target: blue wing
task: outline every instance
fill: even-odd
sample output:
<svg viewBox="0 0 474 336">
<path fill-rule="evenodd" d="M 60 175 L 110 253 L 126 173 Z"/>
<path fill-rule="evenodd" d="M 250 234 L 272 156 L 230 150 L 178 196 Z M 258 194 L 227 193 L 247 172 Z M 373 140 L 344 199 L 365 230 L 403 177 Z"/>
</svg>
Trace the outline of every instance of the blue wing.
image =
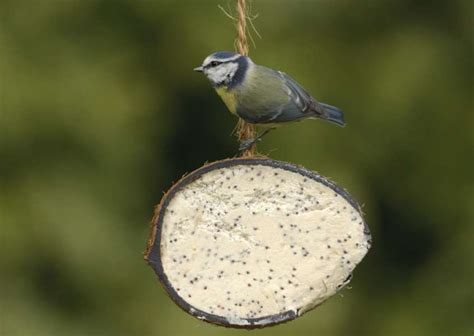
<svg viewBox="0 0 474 336">
<path fill-rule="evenodd" d="M 259 71 L 252 71 L 248 74 L 247 85 L 239 87 L 239 102 L 237 110 L 237 114 L 246 121 L 257 124 L 268 124 L 290 122 L 312 117 L 317 117 L 330 120 L 341 124 L 342 112 L 332 106 L 334 114 L 328 110 L 329 105 L 320 104 L 304 89 L 295 81 L 283 72 L 274 70 L 261 66 L 255 65 Z M 262 99 L 262 97 L 271 97 L 274 99 Z M 337 121 L 331 119 L 331 115 L 334 115 Z"/>
<path fill-rule="evenodd" d="M 342 111 L 335 107 L 327 104 L 317 102 L 310 94 L 295 81 L 285 73 L 278 71 L 278 73 L 284 82 L 291 100 L 278 116 L 275 118 L 273 122 L 282 122 L 296 120 L 311 117 L 315 117 L 327 120 L 338 124 L 342 126 L 345 124 Z"/>
</svg>

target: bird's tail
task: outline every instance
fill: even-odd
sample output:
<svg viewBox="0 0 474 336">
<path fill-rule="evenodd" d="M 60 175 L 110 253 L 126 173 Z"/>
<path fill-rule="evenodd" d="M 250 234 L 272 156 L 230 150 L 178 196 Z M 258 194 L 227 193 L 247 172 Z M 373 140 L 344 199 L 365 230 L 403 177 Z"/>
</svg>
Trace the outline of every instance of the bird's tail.
<svg viewBox="0 0 474 336">
<path fill-rule="evenodd" d="M 316 103 L 319 105 L 317 109 L 318 115 L 318 117 L 332 122 L 337 124 L 341 126 L 345 126 L 344 116 L 342 111 L 336 107 L 323 103 Z"/>
</svg>

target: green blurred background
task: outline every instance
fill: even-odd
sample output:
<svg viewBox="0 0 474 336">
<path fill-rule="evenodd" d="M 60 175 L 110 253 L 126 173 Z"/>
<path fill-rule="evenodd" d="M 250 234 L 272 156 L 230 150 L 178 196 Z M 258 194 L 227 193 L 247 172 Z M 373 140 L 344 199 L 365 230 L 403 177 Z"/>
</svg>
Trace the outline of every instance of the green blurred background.
<svg viewBox="0 0 474 336">
<path fill-rule="evenodd" d="M 30 1 L 2 0 L 0 4 L 0 109 L 1 238 L 0 335 L 241 335 L 247 331 L 223 329 L 197 321 L 180 310 L 166 295 L 153 272 L 142 259 L 153 207 L 173 181 L 206 162 L 236 155 L 237 142 L 230 134 L 236 123 L 203 76 L 190 71 L 215 50 L 234 50 L 235 27 L 217 6 L 234 7 L 233 1 L 84 0 Z M 322 101 L 341 107 L 346 113 L 347 128 L 312 120 L 287 126 L 269 134 L 258 148 L 273 158 L 301 164 L 329 177 L 349 190 L 362 205 L 373 234 L 373 247 L 355 272 L 351 286 L 315 310 L 288 324 L 251 332 L 258 335 L 472 335 L 474 331 L 474 181 L 474 148 L 472 35 L 473 1 L 462 1 L 374 1 L 287 1 L 253 0 L 254 23 L 262 36 L 250 52 L 255 62 L 286 71 Z"/>
</svg>

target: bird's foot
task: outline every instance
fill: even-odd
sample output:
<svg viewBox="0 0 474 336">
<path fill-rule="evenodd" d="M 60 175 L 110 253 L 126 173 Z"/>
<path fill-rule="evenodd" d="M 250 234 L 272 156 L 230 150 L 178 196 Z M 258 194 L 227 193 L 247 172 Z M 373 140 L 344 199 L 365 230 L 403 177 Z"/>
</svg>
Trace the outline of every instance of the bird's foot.
<svg viewBox="0 0 474 336">
<path fill-rule="evenodd" d="M 252 138 L 242 141 L 239 146 L 239 151 L 244 151 L 248 149 L 256 143 L 256 142 L 261 140 L 261 138 L 257 138 Z"/>
<path fill-rule="evenodd" d="M 256 143 L 256 142 L 261 141 L 262 138 L 268 133 L 275 128 L 272 127 L 265 130 L 254 138 L 247 139 L 241 142 L 239 146 L 239 151 L 244 151 L 248 149 Z"/>
</svg>

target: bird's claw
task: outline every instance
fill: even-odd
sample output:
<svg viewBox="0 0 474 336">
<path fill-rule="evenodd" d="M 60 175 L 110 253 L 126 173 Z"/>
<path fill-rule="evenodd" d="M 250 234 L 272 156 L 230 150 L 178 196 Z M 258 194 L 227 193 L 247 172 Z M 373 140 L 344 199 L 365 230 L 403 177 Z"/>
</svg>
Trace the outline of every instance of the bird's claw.
<svg viewBox="0 0 474 336">
<path fill-rule="evenodd" d="M 264 136 L 272 130 L 276 128 L 272 127 L 265 130 L 254 138 L 247 139 L 241 142 L 239 148 L 240 151 L 244 151 L 248 149 L 259 141 L 261 141 Z"/>
<path fill-rule="evenodd" d="M 248 149 L 256 143 L 256 142 L 262 140 L 259 138 L 251 138 L 246 140 L 245 140 L 240 143 L 239 147 L 239 151 L 244 151 Z"/>
</svg>

